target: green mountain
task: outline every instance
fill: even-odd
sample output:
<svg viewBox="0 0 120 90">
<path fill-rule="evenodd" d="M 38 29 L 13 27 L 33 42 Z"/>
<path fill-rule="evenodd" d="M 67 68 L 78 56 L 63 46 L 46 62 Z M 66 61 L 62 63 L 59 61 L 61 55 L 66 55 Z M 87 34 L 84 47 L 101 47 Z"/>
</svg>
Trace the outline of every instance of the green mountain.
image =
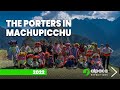
<svg viewBox="0 0 120 90">
<path fill-rule="evenodd" d="M 68 43 L 66 42 L 75 43 L 81 43 L 90 44 L 92 41 L 89 39 L 85 37 L 80 36 L 82 35 L 73 34 L 72 35 L 68 37 L 69 36 L 63 36 L 59 37 L 61 36 L 57 37 L 54 36 L 50 37 L 45 37 L 46 40 L 53 43 L 57 42 Z"/>
<path fill-rule="evenodd" d="M 112 54 L 110 61 L 112 65 L 119 67 L 120 67 L 120 49 L 116 49 L 118 50 L 115 50 Z"/>
<path fill-rule="evenodd" d="M 2 49 L 6 49 L 7 51 L 9 47 L 8 43 L 9 41 L 15 39 L 13 40 L 17 40 L 19 48 L 20 47 L 24 44 L 22 43 L 26 43 L 26 42 L 33 46 L 35 41 L 39 41 L 43 39 L 47 41 L 48 42 L 54 42 L 52 43 L 57 42 L 62 42 L 66 43 L 67 42 L 74 43 L 78 42 L 76 43 L 86 43 L 87 44 L 93 42 L 91 40 L 78 34 L 72 34 L 72 35 L 68 37 L 67 36 L 63 36 L 59 37 L 61 36 L 57 37 L 53 36 L 52 37 L 44 36 L 30 37 L 26 37 L 28 38 L 24 37 L 20 36 L 21 37 L 6 37 L 5 32 L 6 34 L 5 30 L 7 29 L 0 27 L 0 32 L 1 30 L 0 37 L 0 48 Z M 22 29 L 20 28 L 16 28 L 20 30 Z"/>
</svg>

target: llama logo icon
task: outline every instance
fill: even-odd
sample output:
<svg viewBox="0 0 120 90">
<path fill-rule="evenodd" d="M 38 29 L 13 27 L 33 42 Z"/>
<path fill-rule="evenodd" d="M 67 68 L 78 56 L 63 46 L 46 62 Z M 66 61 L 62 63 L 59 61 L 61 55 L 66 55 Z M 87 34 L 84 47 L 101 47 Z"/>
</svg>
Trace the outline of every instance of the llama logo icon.
<svg viewBox="0 0 120 90">
<path fill-rule="evenodd" d="M 83 72 L 84 75 L 85 73 L 85 76 L 89 76 L 91 72 L 90 69 L 86 68 L 88 69 L 84 69 Z"/>
</svg>

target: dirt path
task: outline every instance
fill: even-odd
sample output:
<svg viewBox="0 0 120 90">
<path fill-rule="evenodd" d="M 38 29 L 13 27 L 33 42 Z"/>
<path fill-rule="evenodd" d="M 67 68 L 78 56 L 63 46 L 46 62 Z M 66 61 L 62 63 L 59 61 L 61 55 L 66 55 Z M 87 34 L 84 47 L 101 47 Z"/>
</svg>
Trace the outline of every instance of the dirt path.
<svg viewBox="0 0 120 90">
<path fill-rule="evenodd" d="M 69 69 L 71 70 L 64 68 L 50 68 L 46 69 L 48 70 L 48 75 L 46 76 L 8 76 L 10 77 L 6 76 L 0 76 L 0 79 L 120 79 L 120 74 L 117 73 L 114 77 L 111 78 L 111 77 L 114 72 L 111 68 L 112 67 L 108 67 L 110 68 L 110 73 L 109 71 L 108 76 L 89 76 L 87 77 L 82 73 L 83 69 L 78 69 L 80 68 L 76 69 Z M 13 64 L 11 60 L 0 60 L 0 68 L 3 68 L 13 66 Z M 119 71 L 118 68 L 113 67 L 118 71 Z"/>
</svg>

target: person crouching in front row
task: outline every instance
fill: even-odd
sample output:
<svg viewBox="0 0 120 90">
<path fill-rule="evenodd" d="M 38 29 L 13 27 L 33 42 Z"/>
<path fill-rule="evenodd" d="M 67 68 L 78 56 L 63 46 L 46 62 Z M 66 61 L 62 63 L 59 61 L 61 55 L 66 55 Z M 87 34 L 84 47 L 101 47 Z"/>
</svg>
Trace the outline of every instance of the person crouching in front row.
<svg viewBox="0 0 120 90">
<path fill-rule="evenodd" d="M 33 68 L 35 69 L 39 67 L 39 65 L 38 61 L 40 57 L 37 55 L 35 55 L 33 59 L 32 65 L 32 69 Z"/>
<path fill-rule="evenodd" d="M 87 57 L 81 54 L 79 57 L 78 62 L 78 67 L 83 69 L 84 68 L 88 68 Z"/>
<path fill-rule="evenodd" d="M 59 53 L 59 54 L 56 60 L 55 61 L 56 68 L 63 68 L 64 66 L 64 58 L 62 54 L 63 53 Z"/>
<path fill-rule="evenodd" d="M 25 68 L 26 66 L 26 52 L 20 52 L 18 55 L 17 59 L 18 63 L 18 68 Z"/>
<path fill-rule="evenodd" d="M 31 69 L 32 66 L 34 55 L 35 54 L 29 53 L 26 58 L 27 58 L 27 64 L 26 62 L 27 67 L 30 67 Z"/>
<path fill-rule="evenodd" d="M 49 55 L 51 54 L 49 52 L 45 52 L 45 61 L 46 65 L 48 68 L 52 68 L 54 65 L 53 55 Z"/>
<path fill-rule="evenodd" d="M 68 67 L 68 69 L 74 67 L 75 65 L 75 57 L 72 55 L 71 54 L 68 58 L 68 59 L 65 65 L 67 69 Z"/>
<path fill-rule="evenodd" d="M 45 66 L 45 53 L 44 52 L 40 52 L 39 54 L 40 58 L 39 59 L 38 58 L 39 68 L 44 68 Z"/>
</svg>

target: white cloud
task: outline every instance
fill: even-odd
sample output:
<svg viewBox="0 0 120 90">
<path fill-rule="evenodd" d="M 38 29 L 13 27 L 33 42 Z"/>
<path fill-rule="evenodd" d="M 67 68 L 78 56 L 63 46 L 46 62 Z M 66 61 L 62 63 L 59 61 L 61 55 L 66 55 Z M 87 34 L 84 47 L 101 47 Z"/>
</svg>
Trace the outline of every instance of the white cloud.
<svg viewBox="0 0 120 90">
<path fill-rule="evenodd" d="M 40 20 L 44 19 L 40 16 L 36 16 L 31 19 L 35 20 Z"/>
<path fill-rule="evenodd" d="M 82 19 L 82 20 L 86 18 L 91 19 L 106 19 L 110 21 L 112 21 L 116 19 L 116 15 L 118 14 L 118 11 L 43 11 L 41 14 L 41 16 L 36 16 L 33 18 L 38 19 L 42 19 L 40 18 L 45 19 L 58 19 L 62 20 L 60 19 L 64 20 L 62 19 L 67 20 L 65 19 L 71 20 L 76 18 L 77 19 Z"/>
<path fill-rule="evenodd" d="M 45 16 L 51 13 L 50 11 L 43 11 L 41 14 L 41 16 Z"/>
<path fill-rule="evenodd" d="M 115 18 L 113 14 L 118 13 L 115 11 L 94 11 L 92 14 L 93 17 L 100 19 L 106 19 L 110 21 L 116 20 L 115 19 Z"/>
<path fill-rule="evenodd" d="M 71 20 L 72 19 L 70 15 L 64 11 L 59 11 L 61 12 L 57 12 L 59 13 L 54 17 L 51 19 L 55 19 L 64 20 Z"/>
<path fill-rule="evenodd" d="M 72 19 L 80 19 L 84 20 L 86 18 L 91 19 L 95 19 L 95 17 L 86 15 L 72 15 Z"/>
<path fill-rule="evenodd" d="M 74 18 L 81 19 L 86 19 L 84 18 L 93 19 L 106 19 L 110 21 L 114 21 L 116 18 L 114 14 L 119 13 L 116 11 L 89 11 L 88 14 L 84 15 L 78 15 L 74 14 L 72 15 L 72 19 L 76 19 Z"/>
</svg>

